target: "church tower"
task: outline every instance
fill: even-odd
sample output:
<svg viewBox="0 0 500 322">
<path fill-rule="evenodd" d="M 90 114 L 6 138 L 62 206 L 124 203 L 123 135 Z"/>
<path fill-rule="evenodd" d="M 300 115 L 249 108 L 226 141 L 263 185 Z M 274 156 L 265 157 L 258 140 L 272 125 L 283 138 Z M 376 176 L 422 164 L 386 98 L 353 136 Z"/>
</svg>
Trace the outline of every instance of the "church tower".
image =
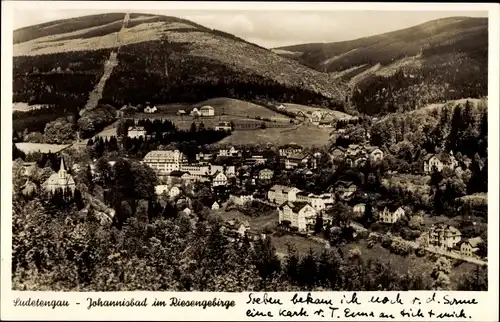
<svg viewBox="0 0 500 322">
<path fill-rule="evenodd" d="M 59 184 L 61 187 L 61 188 L 65 186 L 67 183 L 67 172 L 64 165 L 64 160 L 61 156 L 61 160 L 60 169 L 58 172 L 58 178 Z"/>
</svg>

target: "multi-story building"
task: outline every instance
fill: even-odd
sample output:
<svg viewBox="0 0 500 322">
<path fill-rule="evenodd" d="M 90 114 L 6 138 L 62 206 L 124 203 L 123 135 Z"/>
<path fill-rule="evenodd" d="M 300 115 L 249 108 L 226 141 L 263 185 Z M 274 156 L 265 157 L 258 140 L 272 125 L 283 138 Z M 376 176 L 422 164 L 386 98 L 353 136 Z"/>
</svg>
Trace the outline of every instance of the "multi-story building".
<svg viewBox="0 0 500 322">
<path fill-rule="evenodd" d="M 385 223 L 393 224 L 394 223 L 406 214 L 402 207 L 397 208 L 397 210 L 393 212 L 388 209 L 390 208 L 386 207 L 385 207 L 383 211 L 379 213 L 379 221 Z"/>
<path fill-rule="evenodd" d="M 426 155 L 424 159 L 424 173 L 431 173 L 434 169 L 440 172 L 445 168 L 450 168 L 448 169 L 454 170 L 458 166 L 458 162 L 455 158 L 452 151 L 449 156 L 444 155 L 440 155 L 430 154 Z"/>
<path fill-rule="evenodd" d="M 260 169 L 258 176 L 260 180 L 270 180 L 272 179 L 274 175 L 274 171 L 269 169 L 262 169 L 261 171 Z"/>
<path fill-rule="evenodd" d="M 227 176 L 223 173 L 219 171 L 217 171 L 212 177 L 212 187 L 227 186 L 228 184 L 228 180 Z"/>
<path fill-rule="evenodd" d="M 158 175 L 167 175 L 173 171 L 180 170 L 181 164 L 187 161 L 187 159 L 183 153 L 178 150 L 168 150 L 164 151 L 160 150 L 156 150 L 148 152 L 142 161 L 156 171 Z"/>
<path fill-rule="evenodd" d="M 276 204 L 282 204 L 287 201 L 289 201 L 293 202 L 297 200 L 297 193 L 300 192 L 300 189 L 294 187 L 290 187 L 278 185 L 273 185 L 268 192 L 268 200 Z"/>
<path fill-rule="evenodd" d="M 334 198 L 332 194 L 328 193 L 320 194 L 322 195 L 317 195 L 303 191 L 301 191 L 296 194 L 296 200 L 299 202 L 304 202 L 310 204 L 318 213 L 323 211 L 332 206 L 334 202 Z"/>
<path fill-rule="evenodd" d="M 429 245 L 447 250 L 449 250 L 453 248 L 461 241 L 462 235 L 458 229 L 450 225 L 439 224 L 432 227 L 431 228 L 428 233 L 428 243 Z"/>
<path fill-rule="evenodd" d="M 481 238 L 482 237 L 474 237 L 476 238 L 471 238 L 464 241 L 463 242 L 460 246 L 460 252 L 462 256 L 472 257 L 476 256 L 476 254 L 479 249 L 479 245 L 483 242 Z"/>
<path fill-rule="evenodd" d="M 199 110 L 202 117 L 210 117 L 215 115 L 215 111 L 213 107 L 208 105 L 200 108 L 200 110 Z"/>
<path fill-rule="evenodd" d="M 303 148 L 299 145 L 292 143 L 290 144 L 284 145 L 279 147 L 279 154 L 281 157 L 285 157 L 289 156 L 293 154 L 298 154 L 302 152 Z"/>
<path fill-rule="evenodd" d="M 289 227 L 296 228 L 300 232 L 306 232 L 312 230 L 314 226 L 317 214 L 316 210 L 309 204 L 304 202 L 290 202 L 288 201 L 278 207 L 279 217 L 279 223 L 283 225 L 289 225 Z"/>
<path fill-rule="evenodd" d="M 144 127 L 140 126 L 132 126 L 134 127 L 129 127 L 127 136 L 130 138 L 146 137 L 147 132 L 145 131 Z"/>
<path fill-rule="evenodd" d="M 201 163 L 197 164 L 192 164 L 184 163 L 180 165 L 180 170 L 184 172 L 188 172 L 190 176 L 190 179 L 194 181 L 199 181 L 208 176 L 211 175 L 210 170 L 210 165 Z"/>
</svg>

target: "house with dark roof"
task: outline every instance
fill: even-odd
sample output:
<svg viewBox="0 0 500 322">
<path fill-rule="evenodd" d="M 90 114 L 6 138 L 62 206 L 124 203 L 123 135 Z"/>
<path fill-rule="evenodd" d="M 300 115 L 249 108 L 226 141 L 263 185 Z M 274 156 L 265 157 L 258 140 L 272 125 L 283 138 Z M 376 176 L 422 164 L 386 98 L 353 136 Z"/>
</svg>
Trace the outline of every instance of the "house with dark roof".
<svg viewBox="0 0 500 322">
<path fill-rule="evenodd" d="M 340 146 L 332 146 L 329 151 L 332 161 L 341 161 L 345 159 L 346 151 L 346 149 Z"/>
<path fill-rule="evenodd" d="M 336 185 L 336 186 L 335 190 L 341 199 L 346 200 L 350 199 L 357 190 L 357 186 L 354 183 L 345 181 L 338 181 Z"/>
<path fill-rule="evenodd" d="M 305 202 L 292 202 L 288 201 L 278 207 L 279 217 L 279 224 L 293 228 L 300 232 L 306 232 L 314 229 L 315 220 L 317 215 L 316 211 L 309 203 Z"/>
</svg>

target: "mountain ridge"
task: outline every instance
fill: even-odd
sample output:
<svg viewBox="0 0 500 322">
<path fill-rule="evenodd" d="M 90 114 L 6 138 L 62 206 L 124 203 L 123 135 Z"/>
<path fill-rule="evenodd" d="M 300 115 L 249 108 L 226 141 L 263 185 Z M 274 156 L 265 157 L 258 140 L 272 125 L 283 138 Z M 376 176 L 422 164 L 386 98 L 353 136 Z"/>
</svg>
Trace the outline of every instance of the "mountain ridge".
<svg viewBox="0 0 500 322">
<path fill-rule="evenodd" d="M 102 75 L 102 67 L 112 51 L 116 50 L 119 40 L 118 63 L 104 86 L 102 100 L 118 107 L 128 103 L 141 104 L 148 102 L 155 104 L 178 102 L 198 102 L 214 97 L 227 97 L 251 101 L 265 99 L 272 102 L 285 101 L 314 105 L 343 110 L 347 89 L 347 84 L 326 74 L 317 71 L 290 59 L 282 57 L 269 50 L 230 34 L 205 27 L 185 19 L 159 15 L 131 13 L 126 27 L 120 27 L 126 13 L 114 13 L 66 19 L 23 28 L 14 32 L 14 101 L 44 104 L 59 104 L 63 99 L 81 109 L 83 92 L 87 95 Z M 60 83 L 62 78 L 71 78 L 77 71 L 82 73 L 93 72 L 85 81 L 85 89 L 72 84 L 73 88 Z"/>
<path fill-rule="evenodd" d="M 322 44 L 314 43 L 280 47 L 273 50 L 281 55 L 296 60 L 305 65 L 328 74 L 347 82 L 352 90 L 351 103 L 360 112 L 373 115 L 416 109 L 428 104 L 468 97 L 479 98 L 487 96 L 488 50 L 488 18 L 450 17 L 431 21 L 415 26 L 382 34 L 346 41 Z"/>
</svg>

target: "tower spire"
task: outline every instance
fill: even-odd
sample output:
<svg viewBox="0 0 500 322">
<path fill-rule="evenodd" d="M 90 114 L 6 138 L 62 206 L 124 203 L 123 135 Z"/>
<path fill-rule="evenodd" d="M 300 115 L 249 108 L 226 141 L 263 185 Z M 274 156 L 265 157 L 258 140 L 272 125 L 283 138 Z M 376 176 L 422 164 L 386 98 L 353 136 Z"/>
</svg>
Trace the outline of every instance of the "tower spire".
<svg viewBox="0 0 500 322">
<path fill-rule="evenodd" d="M 60 171 L 65 171 L 64 160 L 63 156 L 62 158 L 61 156 Z"/>
</svg>

